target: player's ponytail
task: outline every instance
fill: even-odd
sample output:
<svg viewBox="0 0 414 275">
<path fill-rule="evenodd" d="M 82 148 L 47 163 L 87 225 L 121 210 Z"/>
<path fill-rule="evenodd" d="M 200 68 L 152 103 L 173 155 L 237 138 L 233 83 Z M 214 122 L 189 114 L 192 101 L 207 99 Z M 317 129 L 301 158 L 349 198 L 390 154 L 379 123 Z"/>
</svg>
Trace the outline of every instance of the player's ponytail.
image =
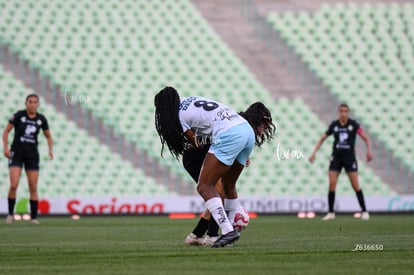
<svg viewBox="0 0 414 275">
<path fill-rule="evenodd" d="M 254 130 L 256 142 L 255 141 L 256 146 L 260 147 L 264 142 L 272 139 L 274 134 L 276 130 L 276 126 L 272 123 L 272 119 L 271 114 L 268 108 L 264 104 L 260 102 L 256 102 L 249 106 L 244 112 L 238 113 L 247 120 Z M 263 133 L 259 133 L 258 128 L 264 126 Z"/>
<path fill-rule="evenodd" d="M 178 159 L 183 153 L 184 149 L 184 136 L 178 115 L 180 103 L 180 98 L 177 91 L 172 87 L 166 87 L 155 95 L 154 101 L 155 109 L 155 127 L 160 138 L 162 145 L 161 156 L 163 156 L 163 152 L 165 144 L 167 144 L 169 150 L 174 157 Z"/>
</svg>

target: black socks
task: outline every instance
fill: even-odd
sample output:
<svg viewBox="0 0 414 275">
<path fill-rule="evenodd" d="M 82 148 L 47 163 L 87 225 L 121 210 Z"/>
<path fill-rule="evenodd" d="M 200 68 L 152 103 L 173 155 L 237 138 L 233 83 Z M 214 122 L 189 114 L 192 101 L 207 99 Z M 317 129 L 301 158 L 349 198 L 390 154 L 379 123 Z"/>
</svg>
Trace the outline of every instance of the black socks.
<svg viewBox="0 0 414 275">
<path fill-rule="evenodd" d="M 8 198 L 8 213 L 9 215 L 13 215 L 14 211 L 14 207 L 16 202 L 16 198 Z"/>
<path fill-rule="evenodd" d="M 211 217 L 208 227 L 207 235 L 211 237 L 217 237 L 218 235 L 219 226 L 218 225 L 216 221 L 212 218 Z"/>
<path fill-rule="evenodd" d="M 37 218 L 38 206 L 38 201 L 36 200 L 30 200 L 31 217 L 32 220 Z"/>
<path fill-rule="evenodd" d="M 196 235 L 199 238 L 201 238 L 207 230 L 207 229 L 209 225 L 209 221 L 201 217 L 198 223 L 194 229 L 192 233 Z"/>
<path fill-rule="evenodd" d="M 328 196 L 328 202 L 329 212 L 334 212 L 334 207 L 335 195 L 335 191 L 329 191 Z"/>
<path fill-rule="evenodd" d="M 363 196 L 362 190 L 360 190 L 356 192 L 356 195 L 360 206 L 363 212 L 366 212 L 366 208 L 364 198 L 364 194 Z"/>
<path fill-rule="evenodd" d="M 35 219 L 37 218 L 38 210 L 38 201 L 36 200 L 30 200 L 30 201 L 31 219 Z M 8 213 L 9 215 L 13 215 L 14 213 L 14 209 L 16 201 L 16 198 L 8 198 Z"/>
</svg>

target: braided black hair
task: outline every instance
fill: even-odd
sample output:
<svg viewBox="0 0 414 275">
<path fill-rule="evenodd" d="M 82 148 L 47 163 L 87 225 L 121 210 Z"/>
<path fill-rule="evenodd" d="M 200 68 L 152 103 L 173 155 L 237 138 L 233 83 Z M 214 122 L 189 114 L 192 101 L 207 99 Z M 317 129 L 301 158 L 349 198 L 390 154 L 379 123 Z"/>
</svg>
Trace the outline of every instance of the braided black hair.
<svg viewBox="0 0 414 275">
<path fill-rule="evenodd" d="M 179 115 L 180 98 L 178 92 L 172 87 L 166 87 L 155 95 L 154 101 L 155 109 L 155 127 L 160 138 L 162 145 L 161 156 L 163 156 L 163 152 L 165 144 L 167 144 L 169 150 L 173 156 L 177 159 L 183 154 L 184 150 L 184 143 L 185 141 L 183 132 L 182 127 L 179 120 Z"/>
<path fill-rule="evenodd" d="M 272 123 L 272 119 L 271 114 L 268 108 L 261 102 L 257 102 L 250 105 L 244 112 L 240 112 L 239 115 L 240 115 L 247 120 L 254 130 L 255 134 L 256 146 L 260 147 L 264 142 L 272 139 L 276 130 L 276 126 Z M 263 132 L 264 133 L 260 133 L 259 130 L 260 127 L 264 127 Z"/>
</svg>

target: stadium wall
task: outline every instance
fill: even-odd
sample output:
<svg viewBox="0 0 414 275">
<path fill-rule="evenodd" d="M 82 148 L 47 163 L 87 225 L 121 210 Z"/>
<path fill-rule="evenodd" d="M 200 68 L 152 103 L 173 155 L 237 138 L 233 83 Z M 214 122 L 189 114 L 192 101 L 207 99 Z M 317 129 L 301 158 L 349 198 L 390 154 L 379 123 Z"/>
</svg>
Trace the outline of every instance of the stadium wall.
<svg viewBox="0 0 414 275">
<path fill-rule="evenodd" d="M 119 198 L 115 197 L 97 198 L 58 198 L 40 199 L 39 204 L 39 211 L 41 215 L 95 215 L 99 214 L 122 215 L 153 215 L 175 213 L 200 213 L 204 211 L 204 203 L 199 196 L 178 196 L 176 197 L 141 197 Z M 328 211 L 327 199 L 323 196 L 289 197 L 280 197 L 241 197 L 240 199 L 243 206 L 250 212 L 265 214 L 283 214 L 303 212 L 310 212 L 323 213 Z M 379 212 L 410 212 L 414 211 L 414 195 L 380 197 L 374 196 L 366 197 L 366 202 L 368 210 L 372 213 Z M 360 211 L 356 198 L 343 196 L 336 199 L 335 206 L 336 213 L 347 212 L 356 212 Z M 19 199 L 16 205 L 16 213 L 21 214 L 29 213 L 29 199 Z M 7 207 L 7 199 L 0 199 L 0 214 L 5 215 Z"/>
</svg>

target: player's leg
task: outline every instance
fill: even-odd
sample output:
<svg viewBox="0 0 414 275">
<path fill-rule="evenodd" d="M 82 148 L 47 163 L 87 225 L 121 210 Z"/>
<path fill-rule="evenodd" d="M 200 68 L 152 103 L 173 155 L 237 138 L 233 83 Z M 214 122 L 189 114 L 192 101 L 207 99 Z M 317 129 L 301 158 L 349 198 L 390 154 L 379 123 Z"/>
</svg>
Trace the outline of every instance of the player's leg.
<svg viewBox="0 0 414 275">
<path fill-rule="evenodd" d="M 347 174 L 353 188 L 356 194 L 356 196 L 362 211 L 361 219 L 366 220 L 370 219 L 369 218 L 369 213 L 368 213 L 366 208 L 364 196 L 359 184 L 358 176 L 358 172 L 354 171 L 355 172 L 348 172 Z"/>
<path fill-rule="evenodd" d="M 38 182 L 39 172 L 38 170 L 26 170 L 26 173 L 29 187 L 30 197 L 30 202 L 31 218 L 31 222 L 36 224 L 39 223 L 37 219 L 38 211 L 38 197 L 37 186 Z"/>
<path fill-rule="evenodd" d="M 208 153 L 205 158 L 203 166 L 201 170 L 198 185 L 197 190 L 202 197 L 205 201 L 208 209 L 218 224 L 222 231 L 222 235 L 234 231 L 234 230 L 226 215 L 222 201 L 219 194 L 215 188 L 217 182 L 230 168 L 230 167 L 222 163 L 216 158 L 214 154 Z"/>
<path fill-rule="evenodd" d="M 335 197 L 335 193 L 337 182 L 340 172 L 334 170 L 330 170 L 328 173 L 329 183 L 328 202 L 328 213 L 321 219 L 325 221 L 328 220 L 335 219 L 334 207 Z"/>
<path fill-rule="evenodd" d="M 226 211 L 228 211 L 228 216 L 232 224 L 236 224 L 236 214 L 239 213 L 243 216 L 237 216 L 238 219 L 241 218 L 246 221 L 250 220 L 248 216 L 244 209 L 238 200 L 238 196 L 236 188 L 236 183 L 245 166 L 254 147 L 255 142 L 254 135 L 248 135 L 249 137 L 245 147 L 243 149 L 237 156 L 235 161 L 228 172 L 224 175 L 222 179 L 223 185 L 223 190 L 225 195 L 225 199 L 224 204 Z M 235 228 L 239 231 L 240 229 Z"/>
<path fill-rule="evenodd" d="M 210 241 L 214 241 L 217 239 L 218 235 L 219 227 L 217 223 L 214 219 L 214 218 L 210 218 L 210 220 L 207 232 L 207 236 L 210 237 Z M 216 189 L 223 201 L 225 197 L 221 179 L 215 186 Z M 208 210 L 208 213 L 210 216 L 211 217 L 211 214 Z"/>
<path fill-rule="evenodd" d="M 366 209 L 365 201 L 364 196 L 359 184 L 358 173 L 358 164 L 355 156 L 353 155 L 345 159 L 345 161 L 344 166 L 353 189 L 355 191 L 357 199 L 361 208 L 362 212 L 361 219 L 366 220 L 370 219 L 369 218 L 369 214 Z"/>
<path fill-rule="evenodd" d="M 225 209 L 228 213 L 228 217 L 231 223 L 234 223 L 234 219 L 237 212 L 242 213 L 245 212 L 239 202 L 236 187 L 236 183 L 239 176 L 245 167 L 236 160 L 228 172 L 222 178 L 225 197 L 224 203 Z"/>
<path fill-rule="evenodd" d="M 338 178 L 340 173 L 342 169 L 342 165 L 341 160 L 337 157 L 333 155 L 332 155 L 330 159 L 330 162 L 328 174 L 329 183 L 328 200 L 328 213 L 321 219 L 325 221 L 328 220 L 335 219 L 334 207 L 335 197 L 335 192 Z"/>
<path fill-rule="evenodd" d="M 202 242 L 203 247 L 204 246 L 210 246 L 216 241 L 218 237 L 219 227 L 217 223 L 214 218 L 211 218 L 211 214 L 207 209 L 204 213 L 204 217 L 209 220 L 209 222 L 206 235 Z M 224 194 L 221 180 L 219 180 L 215 187 L 217 191 L 222 199 L 224 198 Z"/>
<path fill-rule="evenodd" d="M 239 239 L 240 235 L 233 227 L 227 216 L 222 202 L 217 191 L 211 187 L 217 177 L 222 178 L 224 187 L 226 184 L 225 178 L 234 179 L 238 178 L 239 174 L 235 175 L 237 169 L 232 168 L 233 165 L 229 167 L 222 163 L 212 154 L 208 153 L 205 160 L 200 176 L 198 188 L 199 192 L 206 201 L 206 205 L 209 210 L 221 229 L 222 235 L 213 243 L 212 247 L 223 247 Z M 226 182 L 230 184 L 236 184 L 233 183 Z"/>
<path fill-rule="evenodd" d="M 37 224 L 40 222 L 37 220 L 38 210 L 38 194 L 37 189 L 39 174 L 39 154 L 37 150 L 33 150 L 35 151 L 30 151 L 26 152 L 25 159 L 25 166 L 28 183 L 29 187 L 30 197 L 31 222 L 32 224 Z"/>
<path fill-rule="evenodd" d="M 185 169 L 193 179 L 197 183 L 202 165 L 204 160 L 204 158 L 208 151 L 208 147 L 206 147 L 205 150 L 200 150 L 193 148 L 188 149 L 184 152 L 182 161 Z M 190 234 L 186 237 L 185 242 L 188 245 L 202 245 L 204 240 L 203 237 L 208 229 L 210 222 L 210 214 L 208 210 L 205 210 L 203 214 Z"/>
<path fill-rule="evenodd" d="M 22 168 L 18 166 L 11 166 L 9 169 L 9 176 L 10 184 L 8 192 L 8 215 L 5 222 L 9 224 L 13 222 L 14 206 L 15 208 L 17 190 Z"/>
<path fill-rule="evenodd" d="M 237 197 L 235 189 L 236 182 L 241 172 L 240 163 L 245 164 L 248 156 L 253 149 L 255 142 L 255 138 L 254 131 L 248 123 L 244 123 L 232 127 L 218 137 L 216 141 L 211 147 L 204 161 L 199 180 L 198 189 L 201 196 L 205 199 L 207 207 L 218 224 L 221 230 L 222 234 L 211 247 L 220 247 L 225 246 L 240 238 L 240 234 L 235 231 L 227 216 L 222 202 L 217 191 L 214 187 L 218 180 L 222 178 L 224 190 L 228 187 L 230 196 Z M 240 162 L 239 157 L 242 155 L 246 158 L 244 162 Z"/>
</svg>

